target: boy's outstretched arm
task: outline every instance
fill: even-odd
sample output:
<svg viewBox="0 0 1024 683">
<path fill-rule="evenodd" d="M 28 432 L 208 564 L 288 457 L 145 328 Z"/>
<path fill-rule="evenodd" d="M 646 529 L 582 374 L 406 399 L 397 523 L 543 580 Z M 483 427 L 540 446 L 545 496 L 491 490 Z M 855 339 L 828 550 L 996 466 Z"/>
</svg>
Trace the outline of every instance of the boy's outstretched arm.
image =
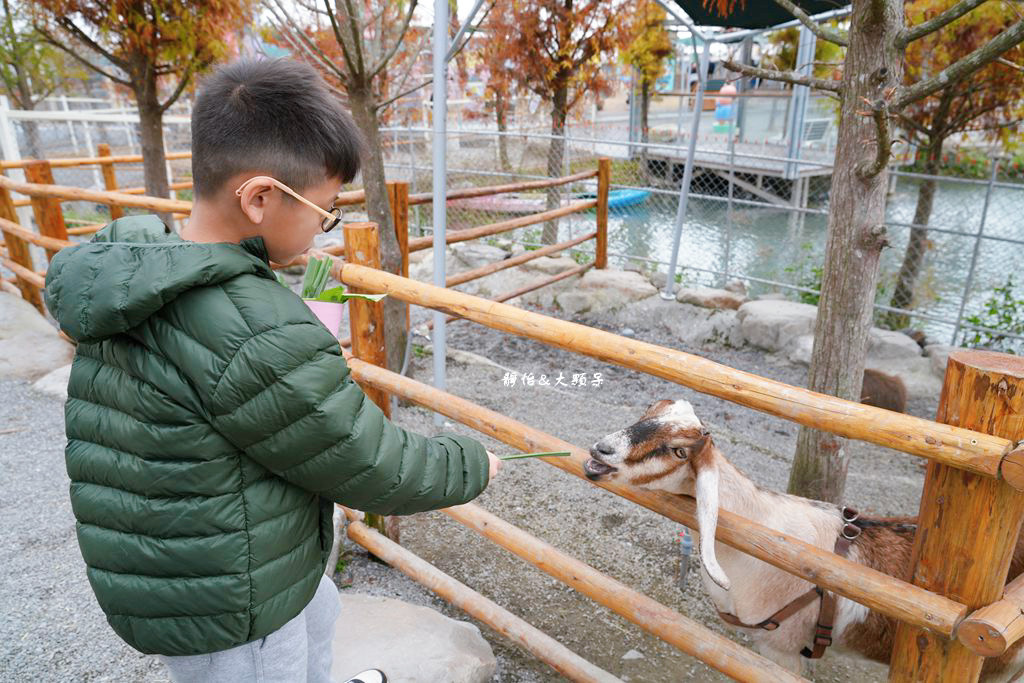
<svg viewBox="0 0 1024 683">
<path fill-rule="evenodd" d="M 260 332 L 243 341 L 217 381 L 208 400 L 210 419 L 217 430 L 259 464 L 296 485 L 353 508 L 380 514 L 408 514 L 460 504 L 477 497 L 489 483 L 489 455 L 480 443 L 468 437 L 446 434 L 430 438 L 408 431 L 392 423 L 352 379 L 337 342 L 322 326 L 313 322 L 295 322 Z"/>
</svg>

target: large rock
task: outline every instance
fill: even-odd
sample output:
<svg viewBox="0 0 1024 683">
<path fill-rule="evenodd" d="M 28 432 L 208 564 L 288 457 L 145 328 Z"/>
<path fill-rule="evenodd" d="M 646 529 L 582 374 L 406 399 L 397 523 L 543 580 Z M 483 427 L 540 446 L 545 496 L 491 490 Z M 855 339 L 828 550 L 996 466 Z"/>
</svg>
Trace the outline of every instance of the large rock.
<svg viewBox="0 0 1024 683">
<path fill-rule="evenodd" d="M 503 249 L 483 243 L 473 242 L 460 242 L 450 246 L 451 251 L 460 265 L 459 270 L 464 271 L 501 261 L 508 257 L 510 253 Z"/>
<path fill-rule="evenodd" d="M 930 359 L 922 357 L 909 357 L 882 359 L 869 357 L 866 360 L 866 367 L 897 377 L 902 381 L 907 391 L 908 398 L 938 398 L 941 391 L 942 381 L 933 373 Z"/>
<path fill-rule="evenodd" d="M 707 308 L 736 310 L 747 300 L 745 295 L 722 289 L 703 287 L 695 288 L 681 288 L 676 295 L 677 301 Z"/>
<path fill-rule="evenodd" d="M 6 293 L 0 293 L 0 379 L 12 379 L 35 380 L 54 370 L 70 363 L 74 355 L 74 347 L 59 336 L 56 329 L 31 305 L 20 298 Z"/>
<path fill-rule="evenodd" d="M 916 340 L 901 332 L 885 330 L 878 328 L 873 328 L 869 335 L 869 344 L 867 352 L 868 359 L 888 360 L 916 358 L 922 356 L 922 349 Z"/>
<path fill-rule="evenodd" d="M 450 683 L 482 683 L 492 680 L 497 664 L 490 646 L 475 625 L 451 619 L 430 608 L 412 605 L 395 599 L 343 592 L 341 596 L 342 611 L 334 633 L 332 675 L 336 681 L 342 681 L 365 669 L 376 668 L 382 670 L 392 683 L 419 683 L 431 681 Z"/>
<path fill-rule="evenodd" d="M 957 351 L 968 350 L 964 348 L 941 344 L 930 344 L 925 347 L 924 354 L 928 357 L 932 373 L 940 379 L 944 379 L 947 365 L 950 354 Z"/>
<path fill-rule="evenodd" d="M 590 269 L 575 283 L 572 289 L 556 296 L 555 301 L 560 308 L 571 315 L 587 312 L 595 312 L 615 309 L 657 294 L 656 288 L 642 275 L 636 272 L 610 269 Z"/>
<path fill-rule="evenodd" d="M 69 380 L 71 368 L 71 364 L 58 368 L 40 378 L 33 384 L 33 388 L 41 392 L 53 395 L 63 400 L 67 400 L 67 388 Z"/>
<path fill-rule="evenodd" d="M 789 352 L 795 339 L 803 335 L 813 334 L 817 310 L 815 306 L 789 301 L 769 299 L 751 301 L 743 304 L 736 313 L 743 339 L 751 345 L 773 352 L 784 350 Z"/>
<path fill-rule="evenodd" d="M 668 329 L 685 345 L 698 346 L 708 343 L 714 343 L 736 347 L 743 345 L 743 338 L 740 333 L 735 311 L 712 309 L 684 303 L 675 305 L 660 318 L 661 324 Z M 651 296 L 651 300 L 659 298 Z"/>
</svg>

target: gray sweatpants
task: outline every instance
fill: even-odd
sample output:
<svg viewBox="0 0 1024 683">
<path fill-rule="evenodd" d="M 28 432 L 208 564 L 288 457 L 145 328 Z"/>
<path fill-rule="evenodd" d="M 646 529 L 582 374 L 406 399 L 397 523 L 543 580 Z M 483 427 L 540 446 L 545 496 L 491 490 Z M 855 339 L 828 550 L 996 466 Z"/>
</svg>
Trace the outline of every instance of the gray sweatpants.
<svg viewBox="0 0 1024 683">
<path fill-rule="evenodd" d="M 167 666 L 173 683 L 330 683 L 334 623 L 340 612 L 339 592 L 332 581 L 325 576 L 309 604 L 295 617 L 279 629 L 260 639 L 232 648 L 208 654 L 189 656 L 157 656 Z"/>
</svg>

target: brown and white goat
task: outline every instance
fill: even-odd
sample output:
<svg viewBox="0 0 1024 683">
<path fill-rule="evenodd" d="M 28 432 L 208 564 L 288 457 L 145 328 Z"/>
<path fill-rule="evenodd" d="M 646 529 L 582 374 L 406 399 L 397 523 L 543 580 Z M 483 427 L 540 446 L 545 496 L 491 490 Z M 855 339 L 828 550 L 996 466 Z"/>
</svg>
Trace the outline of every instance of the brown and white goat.
<svg viewBox="0 0 1024 683">
<path fill-rule="evenodd" d="M 840 508 L 835 505 L 760 489 L 725 458 L 687 401 L 664 400 L 651 405 L 637 423 L 604 437 L 593 445 L 583 471 L 591 480 L 616 479 L 633 486 L 695 497 L 703 582 L 719 612 L 733 615 L 745 624 L 758 624 L 813 587 L 808 582 L 714 540 L 719 507 L 831 552 L 844 524 Z M 907 575 L 917 518 L 861 518 L 856 522 L 862 531 L 849 549 L 848 559 L 893 576 Z M 897 621 L 838 595 L 832 645 L 839 651 L 889 664 Z M 822 601 L 816 600 L 782 622 L 776 630 L 743 627 L 761 653 L 794 672 L 802 671 L 801 649 L 811 642 Z M 1002 657 L 985 660 L 984 681 L 1008 680 L 1024 666 L 1024 654 L 1018 644 Z M 1024 570 L 1024 550 L 1019 542 L 1008 574 L 1011 579 Z"/>
</svg>

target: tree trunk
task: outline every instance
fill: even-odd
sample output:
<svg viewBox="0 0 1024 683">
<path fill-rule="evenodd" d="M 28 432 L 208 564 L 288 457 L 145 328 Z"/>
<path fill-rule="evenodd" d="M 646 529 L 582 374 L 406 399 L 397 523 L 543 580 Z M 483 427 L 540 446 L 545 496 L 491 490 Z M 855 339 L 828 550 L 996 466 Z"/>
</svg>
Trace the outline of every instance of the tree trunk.
<svg viewBox="0 0 1024 683">
<path fill-rule="evenodd" d="M 547 176 L 553 178 L 562 176 L 565 150 L 564 134 L 567 111 L 568 87 L 564 85 L 555 90 L 552 103 L 551 122 L 551 133 L 552 137 L 547 160 Z M 558 230 L 558 219 L 544 223 L 541 240 L 543 244 L 553 244 L 557 242 Z M 546 209 L 550 210 L 558 207 L 561 191 L 561 187 L 552 187 L 547 189 L 546 198 Z"/>
<path fill-rule="evenodd" d="M 503 134 L 507 132 L 508 108 L 508 101 L 504 92 L 501 89 L 495 88 L 495 111 L 498 129 L 501 134 L 498 137 L 499 159 L 502 170 L 507 173 L 511 172 L 511 165 L 509 161 L 508 152 L 507 137 Z"/>
<path fill-rule="evenodd" d="M 22 68 L 16 62 L 12 65 L 15 71 L 18 93 L 14 103 L 18 108 L 28 111 L 34 110 L 37 102 L 33 100 L 30 84 Z M 36 159 L 43 159 L 42 145 L 39 134 L 37 121 L 24 120 L 20 123 L 25 136 L 27 153 L 21 156 Z"/>
<path fill-rule="evenodd" d="M 828 232 L 822 286 L 807 388 L 853 401 L 859 400 L 881 251 L 885 243 L 884 222 L 888 170 L 867 178 L 857 171 L 861 164 L 869 165 L 875 159 L 876 145 L 862 142 L 877 138 L 873 119 L 858 113 L 865 99 L 873 102 L 902 80 L 903 60 L 893 41 L 904 22 L 902 2 L 895 0 L 854 0 L 851 18 L 850 37 L 842 79 L 843 94 L 830 201 Z M 840 502 L 845 485 L 849 457 L 844 439 L 804 427 L 800 429 L 788 492 L 819 500 Z"/>
<path fill-rule="evenodd" d="M 353 117 L 366 142 L 367 154 L 363 161 L 361 172 L 366 198 L 366 207 L 369 220 L 378 224 L 382 269 L 393 274 L 401 274 L 401 256 L 390 211 L 376 109 L 376 102 L 371 87 L 346 87 Z M 387 297 L 382 300 L 387 358 L 387 369 L 397 373 L 401 370 L 408 337 L 406 309 L 407 304 L 396 299 Z"/>
<path fill-rule="evenodd" d="M 161 110 L 158 95 L 156 77 L 151 68 L 146 68 L 143 75 L 134 79 L 134 92 L 139 113 L 141 150 L 143 158 L 144 182 L 146 194 L 153 197 L 169 198 L 170 192 L 165 152 Z M 169 226 L 173 226 L 172 216 L 167 212 L 158 212 L 159 217 Z"/>
<path fill-rule="evenodd" d="M 641 128 L 641 143 L 645 144 L 649 142 L 649 125 L 648 121 L 650 97 L 650 85 L 644 77 L 641 80 L 640 106 Z M 649 185 L 648 160 L 648 149 L 645 145 L 640 148 L 640 156 L 641 176 L 645 185 Z"/>
<path fill-rule="evenodd" d="M 909 309 L 913 304 L 914 290 L 927 247 L 927 226 L 932 212 L 937 185 L 936 179 L 928 178 L 923 181 L 919 189 L 913 224 L 920 227 L 912 227 L 907 246 L 890 303 L 892 308 Z M 945 137 L 946 121 L 954 95 L 954 89 L 947 89 L 943 94 L 930 129 L 932 134 L 928 141 L 925 160 L 924 173 L 932 177 L 938 173 Z M 905 314 L 890 311 L 886 316 L 886 324 L 891 329 L 901 329 L 909 326 L 910 318 Z"/>
</svg>

